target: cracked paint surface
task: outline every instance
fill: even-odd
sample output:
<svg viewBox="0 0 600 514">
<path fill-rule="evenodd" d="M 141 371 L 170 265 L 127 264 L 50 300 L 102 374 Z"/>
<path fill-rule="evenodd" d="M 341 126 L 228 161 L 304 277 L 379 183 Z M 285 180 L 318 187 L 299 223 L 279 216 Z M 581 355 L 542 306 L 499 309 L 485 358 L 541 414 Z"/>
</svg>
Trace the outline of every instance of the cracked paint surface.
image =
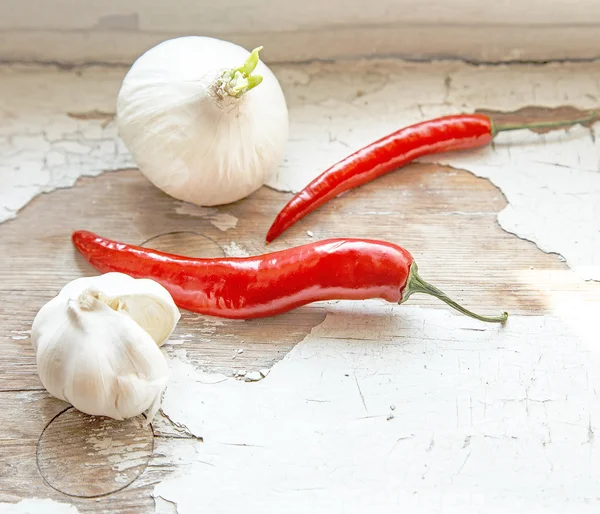
<svg viewBox="0 0 600 514">
<path fill-rule="evenodd" d="M 573 270 L 585 280 L 600 280 L 600 148 L 588 129 L 577 127 L 567 132 L 563 131 L 540 135 L 527 132 L 498 134 L 494 148 L 465 155 L 443 157 L 435 161 L 467 170 L 480 177 L 487 178 L 502 191 L 509 203 L 498 215 L 498 221 L 503 229 L 535 243 L 542 251 L 559 253 Z M 543 155 L 531 149 L 543 145 Z"/>
<path fill-rule="evenodd" d="M 2 181 L 0 192 L 0 222 L 10 219 L 35 196 L 59 188 L 72 186 L 80 176 L 94 176 L 109 170 L 132 167 L 133 163 L 126 149 L 116 135 L 116 126 L 110 119 L 122 74 L 120 70 L 90 69 L 79 73 L 58 71 L 52 68 L 20 67 L 0 67 L 0 174 Z"/>
<path fill-rule="evenodd" d="M 580 513 L 597 511 L 597 478 L 600 471 L 600 450 L 594 440 L 600 408 L 599 356 L 593 340 L 574 338 L 567 313 L 546 317 L 512 317 L 505 327 L 490 327 L 448 311 L 352 302 L 331 306 L 329 316 L 260 382 L 249 384 L 195 370 L 193 366 L 178 360 L 171 361 L 174 375 L 164 397 L 163 411 L 205 442 L 197 446 L 198 460 L 184 475 L 157 484 L 154 495 L 176 504 L 178 514 L 197 512 L 229 512 L 244 504 L 246 512 L 398 512 L 399 507 L 411 512 L 432 512 L 444 505 L 444 512 L 479 512 L 486 507 L 515 512 L 556 512 L 573 509 Z"/>
<path fill-rule="evenodd" d="M 512 111 L 528 105 L 552 106 L 571 105 L 582 109 L 597 108 L 600 103 L 600 63 L 538 65 L 474 66 L 456 62 L 424 64 L 387 60 L 328 63 L 274 66 L 289 103 L 291 128 L 286 160 L 267 182 L 270 187 L 283 191 L 299 191 L 306 183 L 347 154 L 404 125 L 445 114 L 472 111 L 479 108 Z M 10 218 L 37 194 L 72 185 L 79 176 L 134 166 L 111 118 L 118 89 L 126 69 L 87 68 L 71 72 L 35 67 L 5 67 L 0 70 L 0 113 L 4 122 L 0 127 L 0 171 L 4 180 L 0 192 L 0 222 Z M 429 159 L 459 167 L 491 181 L 505 193 L 509 205 L 497 217 L 503 229 L 536 243 L 542 251 L 559 253 L 582 278 L 600 280 L 600 232 L 597 220 L 600 216 L 600 149 L 593 130 L 578 127 L 540 135 L 527 131 L 499 135 L 493 147 Z M 237 220 L 220 218 L 215 212 L 210 222 L 222 231 L 234 227 Z M 181 205 L 176 211 L 183 215 L 199 215 L 196 206 Z"/>
<path fill-rule="evenodd" d="M 600 63 L 573 65 L 475 67 L 457 63 L 416 64 L 393 61 L 372 62 L 311 65 L 301 68 L 282 70 L 283 77 L 294 84 L 286 93 L 291 99 L 291 149 L 286 162 L 268 184 L 275 189 L 296 192 L 330 166 L 350 153 L 403 126 L 442 115 L 473 111 L 482 107 L 510 112 L 528 105 L 555 107 L 568 104 L 585 110 L 600 106 Z M 600 142 L 596 142 L 595 131 L 578 126 L 571 129 L 539 134 L 527 130 L 499 134 L 493 146 L 466 152 L 435 156 L 421 160 L 451 165 L 492 181 L 505 195 L 509 205 L 497 216 L 502 229 L 535 243 L 543 251 L 557 253 L 564 257 L 570 267 L 584 279 L 600 280 L 600 197 Z M 309 140 L 314 141 L 314 152 L 299 150 Z"/>
<path fill-rule="evenodd" d="M 78 514 L 78 509 L 72 505 L 47 499 L 39 499 L 33 498 L 31 499 L 24 499 L 17 503 L 0 503 L 0 512 L 7 514 Z"/>
<path fill-rule="evenodd" d="M 159 512 L 222 512 L 247 504 L 245 511 L 397 512 L 399 505 L 412 512 L 437 510 L 443 504 L 445 512 L 513 511 L 548 512 L 597 510 L 598 449 L 595 441 L 600 384 L 595 317 L 599 305 L 587 305 L 577 298 L 554 295 L 551 317 L 511 317 L 506 328 L 485 326 L 446 311 L 368 302 L 329 304 L 329 316 L 261 381 L 251 383 L 201 372 L 175 351 L 171 361 L 173 375 L 162 406 L 168 418 L 205 442 L 186 440 L 194 449 L 181 474 L 154 487 Z M 285 90 L 290 110 L 291 130 L 286 161 L 268 182 L 272 188 L 295 192 L 338 159 L 399 127 L 438 115 L 485 108 L 508 111 L 532 104 L 554 107 L 567 104 L 586 109 L 600 105 L 600 63 L 536 66 L 475 67 L 457 63 L 413 64 L 390 60 L 346 63 L 318 63 L 274 68 Z M 72 185 L 78 177 L 134 165 L 118 138 L 110 116 L 124 70 L 91 68 L 75 72 L 33 68 L 0 69 L 0 175 L 0 222 L 10 218 L 38 193 Z M 525 131 L 500 135 L 493 147 L 433 159 L 489 179 L 504 192 L 509 205 L 497 216 L 504 229 L 535 242 L 544 251 L 560 253 L 582 278 L 600 280 L 600 150 L 593 131 L 578 127 L 540 135 Z M 215 211 L 175 202 L 177 215 L 207 217 L 221 231 L 236 225 L 237 220 L 218 218 Z M 180 467 L 180 458 L 170 450 L 158 459 L 167 466 Z M 247 255 L 247 250 L 233 240 L 224 250 L 230 256 Z"/>
</svg>

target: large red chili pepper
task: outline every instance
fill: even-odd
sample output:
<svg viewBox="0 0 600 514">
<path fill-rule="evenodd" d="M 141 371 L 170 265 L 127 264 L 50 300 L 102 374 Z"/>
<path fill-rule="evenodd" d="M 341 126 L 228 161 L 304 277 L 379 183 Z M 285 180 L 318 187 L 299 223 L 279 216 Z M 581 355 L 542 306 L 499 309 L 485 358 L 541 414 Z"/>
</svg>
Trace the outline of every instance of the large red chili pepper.
<svg viewBox="0 0 600 514">
<path fill-rule="evenodd" d="M 279 314 L 312 302 L 337 299 L 357 300 L 379 298 L 392 302 L 402 303 L 415 293 L 425 293 L 435 296 L 462 313 L 485 322 L 505 322 L 509 314 L 493 317 L 478 315 L 457 304 L 438 289 L 424 281 L 417 273 L 417 266 L 409 252 L 394 244 L 381 241 L 357 239 L 331 239 L 259 256 L 239 258 L 191 258 L 126 244 L 104 238 L 87 231 L 75 231 L 71 237 L 74 245 L 90 264 L 102 272 L 121 272 L 136 278 L 150 278 L 160 283 L 168 290 L 179 307 L 202 314 L 235 319 L 257 318 Z"/>
<path fill-rule="evenodd" d="M 295 223 L 333 198 L 348 190 L 369 182 L 402 166 L 420 157 L 433 154 L 479 147 L 489 144 L 497 133 L 505 131 L 529 128 L 549 128 L 575 124 L 593 120 L 595 115 L 573 121 L 547 122 L 512 125 L 497 125 L 487 116 L 480 114 L 461 114 L 441 117 L 412 125 L 401 129 L 357 151 L 335 164 L 317 177 L 291 199 L 277 215 L 266 236 L 267 243 L 272 241 Z"/>
</svg>

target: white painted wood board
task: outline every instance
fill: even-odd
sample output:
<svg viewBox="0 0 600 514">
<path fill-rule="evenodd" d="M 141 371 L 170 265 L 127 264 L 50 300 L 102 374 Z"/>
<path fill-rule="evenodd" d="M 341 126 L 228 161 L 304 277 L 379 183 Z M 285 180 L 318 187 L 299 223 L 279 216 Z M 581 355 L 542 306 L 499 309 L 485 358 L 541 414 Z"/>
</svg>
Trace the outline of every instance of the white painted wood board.
<svg viewBox="0 0 600 514">
<path fill-rule="evenodd" d="M 130 63 L 146 49 L 165 39 L 182 35 L 206 35 L 230 40 L 249 48 L 264 44 L 264 55 L 268 62 L 297 61 L 365 56 L 392 56 L 415 59 L 456 58 L 477 61 L 500 61 L 596 58 L 600 56 L 597 37 L 600 26 L 600 4 L 594 0 L 567 2 L 560 0 L 540 0 L 484 2 L 473 0 L 448 1 L 438 0 L 374 0 L 283 2 L 239 0 L 224 2 L 196 2 L 188 0 L 175 0 L 166 4 L 157 0 L 133 0 L 98 2 L 94 0 L 62 0 L 58 2 L 39 0 L 4 0 L 0 6 L 0 59 L 72 62 L 113 62 Z"/>
<path fill-rule="evenodd" d="M 198 463 L 180 476 L 155 486 L 155 495 L 176 504 L 178 514 L 202 511 L 224 513 L 241 508 L 251 513 L 268 512 L 350 514 L 368 512 L 460 513 L 503 512 L 557 513 L 564 512 L 593 513 L 598 509 L 597 484 L 600 464 L 594 429 L 600 404 L 597 392 L 600 388 L 599 358 L 594 339 L 574 337 L 570 324 L 574 317 L 513 317 L 506 328 L 482 329 L 481 324 L 447 312 L 401 306 L 369 308 L 360 303 L 333 306 L 327 318 L 258 384 L 247 384 L 199 372 L 184 362 L 174 362 L 176 377 L 165 393 L 164 412 L 205 440 L 199 447 Z M 187 398 L 203 398 L 192 410 Z M 590 328 L 592 320 L 578 319 Z"/>
<path fill-rule="evenodd" d="M 179 352 L 172 360 L 174 375 L 162 406 L 170 418 L 206 440 L 202 443 L 186 439 L 192 448 L 184 467 L 174 447 L 161 446 L 157 458 L 179 469 L 179 474 L 155 485 L 158 512 L 195 512 L 201 507 L 210 512 L 266 512 L 278 508 L 287 512 L 398 512 L 399 505 L 412 512 L 530 512 L 534 513 L 597 512 L 598 463 L 597 434 L 600 383 L 597 329 L 594 324 L 600 304 L 575 291 L 565 295 L 558 278 L 545 291 L 550 315 L 513 316 L 505 328 L 483 326 L 444 310 L 384 305 L 378 302 L 329 304 L 327 318 L 260 382 L 246 383 L 200 372 Z M 290 101 L 291 136 L 287 160 L 269 182 L 274 189 L 297 190 L 310 178 L 348 152 L 400 126 L 440 114 L 484 108 L 512 111 L 527 105 L 597 107 L 600 96 L 599 63 L 534 66 L 474 66 L 458 63 L 420 64 L 383 60 L 274 66 Z M 90 68 L 71 73 L 48 67 L 17 67 L 4 67 L 0 81 L 0 171 L 3 182 L 1 205 L 4 219 L 19 215 L 18 210 L 40 192 L 70 186 L 77 177 L 132 165 L 109 119 L 124 68 Z M 571 269 L 556 274 L 573 281 L 597 278 L 600 250 L 597 232 L 600 161 L 597 125 L 591 130 L 579 127 L 543 135 L 526 132 L 503 137 L 494 148 L 434 158 L 493 181 L 506 195 L 508 206 L 497 218 L 503 228 L 536 242 L 543 250 L 562 253 Z M 49 512 L 49 503 L 25 502 L 12 511 Z M 535 281 L 545 272 L 523 268 L 515 280 Z M 221 231 L 235 223 L 230 217 L 212 220 Z M 226 253 L 237 256 L 245 250 L 233 240 Z M 54 504 L 58 512 L 73 512 L 67 506 Z"/>
</svg>

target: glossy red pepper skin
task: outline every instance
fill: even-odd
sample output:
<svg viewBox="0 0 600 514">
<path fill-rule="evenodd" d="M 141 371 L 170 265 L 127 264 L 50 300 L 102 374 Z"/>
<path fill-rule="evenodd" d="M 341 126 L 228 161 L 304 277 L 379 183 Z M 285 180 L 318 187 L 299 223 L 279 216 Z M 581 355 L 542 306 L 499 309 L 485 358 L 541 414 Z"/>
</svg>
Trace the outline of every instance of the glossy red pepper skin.
<svg viewBox="0 0 600 514">
<path fill-rule="evenodd" d="M 72 236 L 73 244 L 92 266 L 102 272 L 121 272 L 136 278 L 150 278 L 160 283 L 168 290 L 179 307 L 202 314 L 235 319 L 248 319 L 276 315 L 315 301 L 342 299 L 357 300 L 379 298 L 396 303 L 402 301 L 402 292 L 407 283 L 413 258 L 408 251 L 392 243 L 359 239 L 330 239 L 255 257 L 202 259 L 179 256 L 107 239 L 87 231 L 75 231 Z"/>
<path fill-rule="evenodd" d="M 462 114 L 442 117 L 408 126 L 380 139 L 350 155 L 332 166 L 311 182 L 300 192 L 293 197 L 279 213 L 267 233 L 266 241 L 271 242 L 292 225 L 333 198 L 348 190 L 369 182 L 402 166 L 420 157 L 444 152 L 468 149 L 484 146 L 490 143 L 494 134 L 494 125 L 489 117 L 479 114 Z"/>
</svg>

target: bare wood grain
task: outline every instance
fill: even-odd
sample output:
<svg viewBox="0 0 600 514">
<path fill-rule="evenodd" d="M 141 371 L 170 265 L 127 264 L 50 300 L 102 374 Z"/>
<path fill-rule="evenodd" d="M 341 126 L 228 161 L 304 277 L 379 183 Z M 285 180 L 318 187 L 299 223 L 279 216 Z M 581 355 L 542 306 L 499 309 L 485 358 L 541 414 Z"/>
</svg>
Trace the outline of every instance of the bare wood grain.
<svg viewBox="0 0 600 514">
<path fill-rule="evenodd" d="M 189 439 L 173 439 L 155 436 L 153 456 L 149 460 L 148 444 L 152 442 L 147 433 L 139 431 L 139 420 L 132 420 L 126 423 L 137 426 L 133 430 L 115 429 L 113 421 L 79 414 L 63 402 L 52 398 L 44 391 L 0 393 L 0 501 L 15 503 L 24 498 L 47 498 L 74 505 L 81 513 L 94 512 L 145 513 L 154 511 L 151 494 L 154 484 L 175 470 L 172 465 L 165 465 L 163 457 L 166 452 L 189 448 L 202 443 Z M 114 493 L 92 498 L 82 498 L 60 492 L 49 485 L 40 472 L 40 467 L 54 486 L 71 488 L 76 492 L 93 492 L 122 489 Z M 127 477 L 131 483 L 124 489 L 122 481 Z M 92 448 L 97 443 L 105 450 Z M 139 461 L 147 461 L 142 469 Z M 47 426 L 46 435 L 41 436 Z"/>
<path fill-rule="evenodd" d="M 38 469 L 47 485 L 67 496 L 90 498 L 100 497 L 115 493 L 131 485 L 146 469 L 153 453 L 153 432 L 151 426 L 144 424 L 142 416 L 121 421 L 100 417 L 91 417 L 69 406 L 52 419 L 46 426 L 40 436 L 37 445 L 36 459 Z"/>
<path fill-rule="evenodd" d="M 598 287 L 578 280 L 556 256 L 542 253 L 534 245 L 504 232 L 497 224 L 496 215 L 506 205 L 502 194 L 489 182 L 462 171 L 433 164 L 414 164 L 337 198 L 304 219 L 268 247 L 263 243 L 266 229 L 289 195 L 263 188 L 245 200 L 217 209 L 197 209 L 164 195 L 134 170 L 109 173 L 94 179 L 82 179 L 75 189 L 58 191 L 35 199 L 17 218 L 0 226 L 0 245 L 4 258 L 0 265 L 0 336 L 5 350 L 0 356 L 1 390 L 40 388 L 27 332 L 38 309 L 72 279 L 97 274 L 72 247 L 69 236 L 74 229 L 89 229 L 111 238 L 183 254 L 212 256 L 222 255 L 233 242 L 250 254 L 259 254 L 324 238 L 344 236 L 378 238 L 400 243 L 413 253 L 424 277 L 471 308 L 490 314 L 506 308 L 515 315 L 545 312 L 547 291 L 554 287 L 596 296 Z M 204 368 L 230 373 L 237 369 L 259 369 L 273 364 L 325 317 L 325 309 L 317 303 L 281 316 L 249 321 L 220 320 L 185 312 L 174 338 L 189 357 Z M 222 232 L 211 221 L 215 213 L 227 213 L 238 219 L 236 227 Z M 448 308 L 433 297 L 415 296 L 410 302 L 438 308 Z M 532 269 L 555 273 L 541 274 L 538 284 L 523 278 Z M 564 279 L 558 284 L 554 276 L 562 271 Z M 244 354 L 235 353 L 244 347 Z"/>
</svg>

